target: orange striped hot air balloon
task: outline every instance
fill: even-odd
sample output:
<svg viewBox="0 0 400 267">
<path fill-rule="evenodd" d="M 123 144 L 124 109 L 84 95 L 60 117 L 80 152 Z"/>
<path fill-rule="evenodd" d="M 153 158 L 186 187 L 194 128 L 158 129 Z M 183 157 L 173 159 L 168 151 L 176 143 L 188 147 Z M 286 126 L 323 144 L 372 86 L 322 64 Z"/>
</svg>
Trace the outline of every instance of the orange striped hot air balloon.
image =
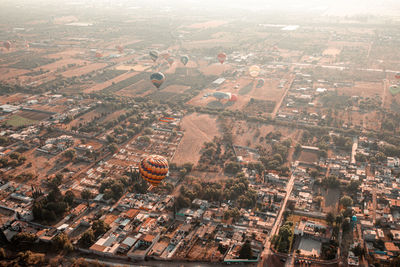
<svg viewBox="0 0 400 267">
<path fill-rule="evenodd" d="M 142 159 L 139 166 L 139 171 L 141 175 L 142 178 L 148 182 L 153 186 L 156 186 L 167 176 L 169 168 L 168 161 L 163 157 L 159 155 L 151 155 Z"/>
</svg>

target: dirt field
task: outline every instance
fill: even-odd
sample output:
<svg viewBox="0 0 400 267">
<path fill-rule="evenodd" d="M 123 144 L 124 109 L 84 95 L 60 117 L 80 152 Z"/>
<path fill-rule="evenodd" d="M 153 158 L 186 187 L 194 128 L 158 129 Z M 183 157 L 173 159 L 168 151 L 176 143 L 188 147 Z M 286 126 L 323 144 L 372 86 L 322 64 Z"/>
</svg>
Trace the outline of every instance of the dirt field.
<svg viewBox="0 0 400 267">
<path fill-rule="evenodd" d="M 89 93 L 97 91 L 100 91 L 110 86 L 114 83 L 117 83 L 124 80 L 134 76 L 138 73 L 136 72 L 129 72 L 125 73 L 112 79 L 102 83 L 97 84 L 91 87 L 84 90 L 84 93 Z"/>
<path fill-rule="evenodd" d="M 18 115 L 12 115 L 6 122 L 6 124 L 11 126 L 13 127 L 17 127 L 30 125 L 38 123 L 38 121 L 29 119 Z"/>
<path fill-rule="evenodd" d="M 260 137 L 264 137 L 271 132 L 275 132 L 279 131 L 282 135 L 282 139 L 286 139 L 289 138 L 295 141 L 299 140 L 301 136 L 302 130 L 289 128 L 273 125 L 263 125 L 254 123 L 250 123 L 243 121 L 237 121 L 233 129 L 234 139 L 234 144 L 242 146 L 249 146 L 254 148 L 259 145 L 265 146 L 266 142 L 264 141 L 260 142 Z M 259 130 L 259 136 L 256 134 Z"/>
<path fill-rule="evenodd" d="M 210 21 L 209 21 L 201 23 L 197 23 L 187 26 L 187 28 L 198 29 L 202 29 L 213 28 L 218 27 L 227 23 L 226 21 L 218 20 L 212 20 Z"/>
<path fill-rule="evenodd" d="M 76 49 L 70 49 L 72 50 L 67 50 L 59 52 L 52 54 L 47 55 L 46 57 L 49 58 L 69 58 L 77 55 L 84 52 L 82 51 L 84 50 Z"/>
<path fill-rule="evenodd" d="M 151 66 L 137 65 L 120 65 L 115 68 L 116 70 L 131 71 L 131 70 L 141 72 L 141 71 L 145 71 L 149 69 L 150 67 Z"/>
<path fill-rule="evenodd" d="M 29 111 L 26 110 L 16 113 L 18 115 L 25 118 L 32 120 L 36 120 L 38 121 L 46 119 L 50 117 L 52 115 L 43 112 L 33 111 Z"/>
<path fill-rule="evenodd" d="M 4 81 L 12 78 L 17 77 L 26 73 L 31 72 L 28 70 L 23 69 L 7 68 L 0 68 L 0 81 Z"/>
<path fill-rule="evenodd" d="M 171 85 L 163 89 L 164 92 L 183 93 L 186 90 L 191 88 L 189 86 L 177 85 Z"/>
<path fill-rule="evenodd" d="M 231 66 L 225 62 L 224 64 L 220 64 L 219 62 L 217 63 L 216 63 L 204 66 L 200 66 L 199 70 L 205 75 L 215 75 L 219 76 L 220 75 L 225 71 L 227 71 L 231 69 Z"/>
<path fill-rule="evenodd" d="M 140 81 L 125 88 L 115 93 L 116 95 L 133 97 L 138 96 L 145 96 L 151 93 L 153 93 L 157 91 L 157 89 L 153 86 L 149 80 L 140 80 Z"/>
<path fill-rule="evenodd" d="M 21 101 L 28 97 L 29 96 L 21 93 L 15 93 L 17 94 L 7 95 L 0 96 L 0 104 L 3 104 L 10 103 L 10 104 Z"/>
<path fill-rule="evenodd" d="M 328 47 L 330 48 L 325 49 L 322 54 L 325 56 L 336 56 L 340 54 L 341 50 L 337 48 L 333 47 Z"/>
<path fill-rule="evenodd" d="M 107 66 L 107 64 L 105 63 L 94 63 L 89 65 L 80 67 L 73 69 L 65 71 L 67 72 L 60 73 L 65 77 L 69 78 L 71 77 L 78 76 L 89 73 L 96 70 L 101 69 Z"/>
<path fill-rule="evenodd" d="M 273 103 L 279 101 L 285 90 L 278 88 L 279 80 L 271 79 L 266 80 L 264 86 L 256 89 L 256 84 L 257 80 L 254 80 L 247 77 L 243 77 L 236 80 L 226 80 L 219 88 L 215 89 L 210 88 L 203 90 L 203 92 L 189 101 L 188 104 L 199 106 L 207 106 L 217 108 L 224 108 L 232 110 L 243 110 L 248 105 L 249 101 L 253 98 L 257 100 L 267 101 Z M 227 100 L 217 101 L 215 97 L 212 96 L 204 97 L 205 94 L 211 94 L 216 91 L 221 92 L 227 92 L 238 95 L 238 98 L 236 102 L 228 102 Z M 271 109 L 266 106 L 263 114 L 270 113 Z M 237 90 L 234 86 L 238 86 Z M 265 102 L 266 105 L 269 103 Z"/>
<path fill-rule="evenodd" d="M 38 70 L 42 69 L 46 71 L 54 71 L 58 69 L 68 65 L 69 64 L 83 65 L 86 63 L 88 63 L 88 61 L 80 60 L 79 59 L 67 58 L 68 59 L 63 59 L 50 64 L 45 65 L 35 68 L 34 71 L 38 71 Z"/>
<path fill-rule="evenodd" d="M 97 110 L 93 110 L 77 118 L 72 121 L 67 125 L 66 126 L 69 130 L 73 127 L 75 126 L 79 126 L 80 123 L 84 124 L 93 120 L 96 116 L 100 116 L 98 111 Z"/>
<path fill-rule="evenodd" d="M 299 161 L 309 163 L 319 162 L 318 161 L 319 158 L 317 153 L 308 151 L 302 151 L 299 158 Z"/>
<path fill-rule="evenodd" d="M 211 141 L 216 136 L 220 136 L 221 134 L 217 126 L 216 117 L 211 117 L 210 115 L 204 114 L 193 113 L 183 118 L 181 124 L 182 128 L 185 133 L 183 138 L 177 149 L 176 153 L 172 161 L 173 163 L 181 164 L 187 162 L 195 163 L 196 165 L 200 157 L 199 153 L 202 147 L 203 143 L 207 141 Z"/>
<path fill-rule="evenodd" d="M 356 82 L 353 87 L 349 88 L 349 87 L 342 88 L 338 88 L 337 90 L 339 94 L 342 94 L 350 96 L 357 95 L 355 96 L 366 97 L 372 97 L 376 95 L 382 96 L 383 92 L 383 83 L 381 82 Z"/>
</svg>

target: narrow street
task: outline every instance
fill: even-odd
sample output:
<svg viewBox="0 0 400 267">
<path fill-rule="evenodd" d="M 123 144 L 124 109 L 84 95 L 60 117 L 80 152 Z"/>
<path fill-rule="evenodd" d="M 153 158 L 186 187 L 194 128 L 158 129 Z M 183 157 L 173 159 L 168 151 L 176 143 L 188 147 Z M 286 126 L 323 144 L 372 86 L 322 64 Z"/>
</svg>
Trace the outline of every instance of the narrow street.
<svg viewBox="0 0 400 267">
<path fill-rule="evenodd" d="M 286 191 L 286 195 L 284 200 L 280 211 L 277 218 L 276 219 L 268 238 L 266 240 L 264 244 L 264 249 L 262 253 L 261 254 L 261 259 L 258 266 L 267 266 L 267 260 L 269 256 L 270 258 L 271 252 L 270 248 L 271 246 L 271 238 L 278 232 L 281 222 L 283 214 L 286 208 L 287 202 L 293 188 L 295 178 L 296 177 L 292 174 L 288 183 L 287 182 Z M 295 170 L 294 168 L 293 173 Z"/>
</svg>

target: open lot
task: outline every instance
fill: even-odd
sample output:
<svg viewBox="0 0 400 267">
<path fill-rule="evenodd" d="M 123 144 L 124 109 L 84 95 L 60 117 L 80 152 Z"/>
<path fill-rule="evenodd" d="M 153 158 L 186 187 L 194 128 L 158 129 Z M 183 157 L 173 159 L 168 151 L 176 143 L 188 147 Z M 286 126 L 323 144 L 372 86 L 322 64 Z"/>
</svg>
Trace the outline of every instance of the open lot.
<svg viewBox="0 0 400 267">
<path fill-rule="evenodd" d="M 204 142 L 212 141 L 215 136 L 220 136 L 221 134 L 218 128 L 217 124 L 216 117 L 205 114 L 192 113 L 182 119 L 181 126 L 185 134 L 181 141 L 173 158 L 171 162 L 179 163 L 190 162 L 196 164 L 200 157 L 200 151 L 202 147 Z"/>
<path fill-rule="evenodd" d="M 29 119 L 27 118 L 22 117 L 18 115 L 12 115 L 6 122 L 6 124 L 15 127 L 17 127 L 30 125 L 38 123 L 38 121 Z"/>
</svg>

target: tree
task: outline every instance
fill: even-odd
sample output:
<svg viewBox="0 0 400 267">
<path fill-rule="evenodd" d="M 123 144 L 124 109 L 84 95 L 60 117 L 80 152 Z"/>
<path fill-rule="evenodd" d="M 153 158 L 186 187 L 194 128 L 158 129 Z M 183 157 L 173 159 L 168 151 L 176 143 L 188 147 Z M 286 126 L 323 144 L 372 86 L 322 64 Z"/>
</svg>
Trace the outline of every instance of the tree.
<svg viewBox="0 0 400 267">
<path fill-rule="evenodd" d="M 94 233 L 93 230 L 89 229 L 82 235 L 78 242 L 79 245 L 84 248 L 88 248 L 94 243 L 95 239 Z"/>
<path fill-rule="evenodd" d="M 349 207 L 353 205 L 353 200 L 348 196 L 344 196 L 340 199 L 340 203 L 346 210 L 347 208 L 348 207 Z"/>
<path fill-rule="evenodd" d="M 70 150 L 66 150 L 63 154 L 64 157 L 70 160 L 73 160 L 75 157 L 76 153 L 74 149 L 68 149 Z"/>
<path fill-rule="evenodd" d="M 73 247 L 68 237 L 65 233 L 61 233 L 55 237 L 52 241 L 53 243 L 53 247 L 56 251 L 60 251 L 63 250 L 69 252 L 73 250 Z"/>
<path fill-rule="evenodd" d="M 328 212 L 326 216 L 326 220 L 328 224 L 332 226 L 334 221 L 335 221 L 335 217 L 333 213 L 332 212 Z"/>
<path fill-rule="evenodd" d="M 87 189 L 83 189 L 81 192 L 81 198 L 87 200 L 92 199 L 92 197 L 93 197 L 91 192 Z"/>
<path fill-rule="evenodd" d="M 236 174 L 241 170 L 241 167 L 239 163 L 235 162 L 227 162 L 225 166 L 225 170 L 227 173 Z"/>
<path fill-rule="evenodd" d="M 252 259 L 253 257 L 252 249 L 251 248 L 251 244 L 249 240 L 246 240 L 239 252 L 239 258 L 242 259 Z"/>
<path fill-rule="evenodd" d="M 75 197 L 74 193 L 70 190 L 69 190 L 65 193 L 64 200 L 64 201 L 68 203 L 69 206 L 72 206 L 74 201 Z"/>
<path fill-rule="evenodd" d="M 4 248 L 0 248 L 0 260 L 2 260 L 6 258 L 6 254 L 4 250 Z"/>
<path fill-rule="evenodd" d="M 118 146 L 114 143 L 112 143 L 107 146 L 107 147 L 109 151 L 113 154 L 117 152 L 118 150 Z"/>
<path fill-rule="evenodd" d="M 92 229 L 95 236 L 97 238 L 107 232 L 110 228 L 111 227 L 102 220 L 97 220 L 92 223 Z"/>
</svg>

